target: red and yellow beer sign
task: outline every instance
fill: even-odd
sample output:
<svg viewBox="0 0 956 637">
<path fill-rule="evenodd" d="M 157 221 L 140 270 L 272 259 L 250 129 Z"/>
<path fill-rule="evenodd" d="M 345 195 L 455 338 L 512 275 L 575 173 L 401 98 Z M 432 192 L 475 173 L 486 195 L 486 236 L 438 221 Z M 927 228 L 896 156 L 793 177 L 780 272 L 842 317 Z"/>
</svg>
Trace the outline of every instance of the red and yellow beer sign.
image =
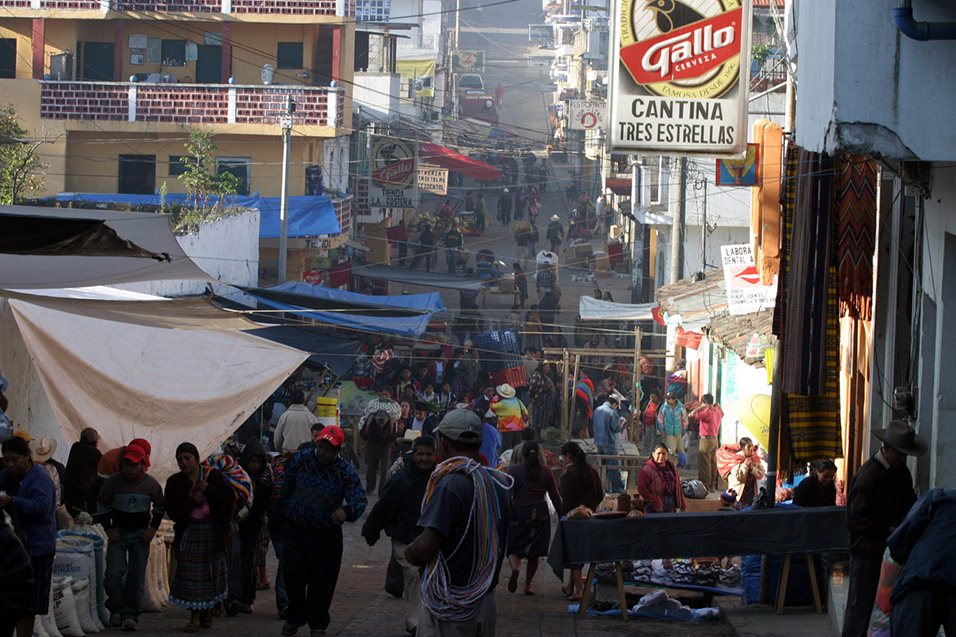
<svg viewBox="0 0 956 637">
<path fill-rule="evenodd" d="M 628 152 L 645 151 L 668 154 L 697 154 L 737 155 L 746 149 L 747 96 L 749 60 L 750 10 L 749 0 L 620 0 L 615 12 L 614 49 L 616 56 L 612 71 L 609 143 L 612 150 Z"/>
</svg>

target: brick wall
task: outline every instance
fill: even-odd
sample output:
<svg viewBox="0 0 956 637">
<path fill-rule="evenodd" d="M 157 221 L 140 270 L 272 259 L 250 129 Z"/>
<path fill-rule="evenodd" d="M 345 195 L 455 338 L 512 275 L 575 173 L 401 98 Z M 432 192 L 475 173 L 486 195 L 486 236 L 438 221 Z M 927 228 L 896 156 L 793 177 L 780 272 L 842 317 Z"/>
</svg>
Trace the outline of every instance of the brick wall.
<svg viewBox="0 0 956 637">
<path fill-rule="evenodd" d="M 243 14 L 318 15 L 337 16 L 338 0 L 232 0 L 232 13 Z M 111 0 L 110 5 L 113 10 L 171 12 L 214 13 L 222 13 L 222 0 Z M 99 0 L 40 0 L 40 8 L 71 10 L 101 10 Z M 29 8 L 33 5 L 30 0 L 0 0 L 0 8 Z M 355 0 L 344 0 L 345 17 L 355 17 Z"/>
<path fill-rule="evenodd" d="M 342 108 L 337 109 L 338 115 L 335 122 L 329 122 L 328 117 L 329 92 L 323 89 L 323 91 L 280 88 L 249 88 L 241 87 L 237 89 L 236 104 L 236 123 L 262 123 L 278 125 L 279 116 L 285 111 L 286 96 L 291 93 L 296 106 L 294 123 L 305 125 L 334 126 L 342 123 Z"/>
<path fill-rule="evenodd" d="M 286 96 L 291 93 L 296 104 L 295 125 L 339 126 L 343 123 L 344 91 L 327 88 L 259 87 L 223 85 L 70 82 L 42 81 L 41 86 L 41 118 L 54 119 L 130 121 L 130 91 L 135 88 L 134 122 L 158 122 L 222 124 L 230 123 L 278 125 L 278 118 L 285 108 Z M 329 100 L 338 105 L 335 121 L 329 121 Z M 234 117 L 230 115 L 229 100 L 230 90 L 236 95 Z"/>
<path fill-rule="evenodd" d="M 136 121 L 157 122 L 203 123 L 207 124 L 228 123 L 228 90 L 227 86 L 175 85 L 137 85 L 136 106 Z"/>
<path fill-rule="evenodd" d="M 337 0 L 232 0 L 232 13 L 303 15 L 336 15 Z"/>
<path fill-rule="evenodd" d="M 103 120 L 123 121 L 128 119 L 128 84 L 99 84 L 84 82 L 43 82 L 41 91 L 40 112 L 41 118 L 52 119 Z"/>
<path fill-rule="evenodd" d="M 219 13 L 222 9 L 222 0 L 158 0 L 150 1 L 128 0 L 113 0 L 119 9 L 129 11 L 149 11 L 164 12 L 169 11 L 203 13 Z"/>
</svg>

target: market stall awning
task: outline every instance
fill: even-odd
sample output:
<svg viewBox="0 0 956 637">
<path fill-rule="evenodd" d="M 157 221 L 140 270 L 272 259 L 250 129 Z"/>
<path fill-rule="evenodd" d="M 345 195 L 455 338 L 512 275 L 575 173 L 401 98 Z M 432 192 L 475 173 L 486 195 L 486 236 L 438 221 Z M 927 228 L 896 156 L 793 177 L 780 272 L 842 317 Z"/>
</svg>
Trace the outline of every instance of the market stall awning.
<svg viewBox="0 0 956 637">
<path fill-rule="evenodd" d="M 660 288 L 657 292 L 657 297 L 664 312 L 677 321 L 684 330 L 706 333 L 710 341 L 731 348 L 743 361 L 762 366 L 763 356 L 747 356 L 748 343 L 755 333 L 760 340 L 760 348 L 772 346 L 776 339 L 772 332 L 773 310 L 767 310 L 741 315 L 731 315 L 728 306 L 723 270 L 715 269 L 707 272 L 702 280 L 691 278 Z"/>
<path fill-rule="evenodd" d="M 587 296 L 580 296 L 579 301 L 579 314 L 582 320 L 589 321 L 589 320 L 598 321 L 608 320 L 623 321 L 652 320 L 652 308 L 657 307 L 657 303 L 635 304 L 626 304 L 600 300 Z"/>
<path fill-rule="evenodd" d="M 659 288 L 656 295 L 662 309 L 672 317 L 679 316 L 679 325 L 688 331 L 700 331 L 710 324 L 712 318 L 727 311 L 728 305 L 723 270 L 716 269 L 706 272 L 701 280 L 693 277 Z"/>
<path fill-rule="evenodd" d="M 248 288 L 243 291 L 254 297 L 288 305 L 294 305 L 305 309 L 335 312 L 346 312 L 371 317 L 395 318 L 400 317 L 416 317 L 428 312 L 428 308 L 415 308 L 397 307 L 376 302 L 370 302 L 364 299 L 385 299 L 390 297 L 377 297 L 346 292 L 347 298 L 329 293 L 333 289 L 300 282 L 289 282 L 266 288 Z"/>
<path fill-rule="evenodd" d="M 246 292 L 266 306 L 324 323 L 365 331 L 394 334 L 405 336 L 419 336 L 425 331 L 433 313 L 444 309 L 439 293 L 393 296 L 373 296 L 320 287 L 300 282 L 287 282 L 267 289 L 267 291 L 289 293 L 299 296 L 314 297 L 307 302 L 312 305 L 319 299 L 375 305 L 400 310 L 410 310 L 415 313 L 410 316 L 389 317 L 364 315 L 343 311 L 312 309 L 299 304 L 282 302 L 261 295 L 258 290 Z"/>
<path fill-rule="evenodd" d="M 262 326 L 250 320 L 243 314 L 221 308 L 205 297 L 199 297 L 172 299 L 139 293 L 112 287 L 94 286 L 85 288 L 22 290 L 18 291 L 0 290 L 0 297 L 24 301 L 36 306 L 81 316 L 120 323 L 150 327 L 183 330 L 251 330 Z"/>
<path fill-rule="evenodd" d="M 67 219 L 26 215 L 5 215 L 0 215 L 0 253 L 8 254 L 54 256 L 121 256 L 125 257 L 163 259 L 162 255 L 148 251 L 121 237 L 117 231 L 100 219 Z"/>
<path fill-rule="evenodd" d="M 288 237 L 305 237 L 340 234 L 341 230 L 332 201 L 325 194 L 316 196 L 297 196 L 288 198 Z M 57 196 L 58 201 L 68 202 L 121 203 L 149 206 L 156 206 L 174 204 L 188 204 L 191 200 L 190 195 L 178 193 L 168 193 L 163 196 L 157 195 L 149 195 L 86 193 L 62 193 Z M 226 198 L 227 205 L 232 207 L 256 209 L 260 211 L 260 238 L 274 238 L 280 236 L 280 207 L 281 201 L 279 197 L 230 196 Z M 217 199 L 210 196 L 209 205 L 214 205 Z"/>
<path fill-rule="evenodd" d="M 352 269 L 353 276 L 360 276 L 392 282 L 408 284 L 434 288 L 478 291 L 481 287 L 481 281 L 476 279 L 463 277 L 436 272 L 427 272 L 394 266 L 378 264 L 374 265 L 354 265 Z"/>
<path fill-rule="evenodd" d="M 60 251 L 45 250 L 32 254 L 18 254 L 0 253 L 0 289 L 69 288 L 160 280 L 186 280 L 217 281 L 205 272 L 187 256 L 170 230 L 169 215 L 147 212 L 54 208 L 31 206 L 0 206 L 0 218 L 11 220 L 29 218 L 55 224 L 66 221 L 76 229 L 97 227 L 101 230 L 73 243 L 73 250 L 64 245 Z"/>
<path fill-rule="evenodd" d="M 341 337 L 331 333 L 327 327 L 306 325 L 276 325 L 252 330 L 246 333 L 309 353 L 308 363 L 327 366 L 336 376 L 342 376 L 349 371 L 360 353 L 362 344 L 358 338 Z"/>
<path fill-rule="evenodd" d="M 468 156 L 453 150 L 436 144 L 421 142 L 419 146 L 419 156 L 421 161 L 433 164 L 459 172 L 466 176 L 479 180 L 488 181 L 496 181 L 501 179 L 501 171 L 497 168 L 480 160 Z"/>
<path fill-rule="evenodd" d="M 622 178 L 607 178 L 605 181 L 605 188 L 614 194 L 620 196 L 631 196 L 632 192 L 632 179 Z"/>
</svg>

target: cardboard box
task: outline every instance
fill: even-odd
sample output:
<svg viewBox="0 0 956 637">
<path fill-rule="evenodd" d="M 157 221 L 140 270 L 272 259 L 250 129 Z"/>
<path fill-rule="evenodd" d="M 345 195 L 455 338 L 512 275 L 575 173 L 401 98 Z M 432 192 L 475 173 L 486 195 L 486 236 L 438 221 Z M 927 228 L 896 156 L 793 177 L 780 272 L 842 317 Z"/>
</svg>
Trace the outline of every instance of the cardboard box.
<svg viewBox="0 0 956 637">
<path fill-rule="evenodd" d="M 510 279 L 502 279 L 497 282 L 498 292 L 501 294 L 513 294 L 514 290 L 514 281 Z"/>
</svg>

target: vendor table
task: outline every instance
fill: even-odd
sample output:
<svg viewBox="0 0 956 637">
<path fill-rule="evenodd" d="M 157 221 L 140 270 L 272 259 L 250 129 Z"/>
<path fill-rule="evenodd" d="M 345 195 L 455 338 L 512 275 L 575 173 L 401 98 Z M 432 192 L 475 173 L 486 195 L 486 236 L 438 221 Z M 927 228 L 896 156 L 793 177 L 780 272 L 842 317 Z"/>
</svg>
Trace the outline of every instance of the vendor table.
<svg viewBox="0 0 956 637">
<path fill-rule="evenodd" d="M 587 610 L 595 562 L 612 562 L 617 564 L 617 578 L 623 617 L 627 617 L 620 563 L 646 559 L 712 557 L 780 553 L 785 554 L 804 553 L 808 555 L 808 568 L 813 568 L 811 552 L 848 551 L 849 544 L 843 507 L 820 507 L 816 508 L 778 508 L 758 511 L 654 514 L 639 518 L 571 520 L 563 519 L 559 522 L 547 561 L 558 577 L 563 579 L 563 569 L 591 563 L 581 604 L 582 613 Z M 785 583 L 790 560 L 785 557 L 781 570 L 782 585 L 778 586 L 778 611 L 782 606 L 786 588 Z M 818 612 L 821 607 L 815 577 L 810 577 Z"/>
</svg>

